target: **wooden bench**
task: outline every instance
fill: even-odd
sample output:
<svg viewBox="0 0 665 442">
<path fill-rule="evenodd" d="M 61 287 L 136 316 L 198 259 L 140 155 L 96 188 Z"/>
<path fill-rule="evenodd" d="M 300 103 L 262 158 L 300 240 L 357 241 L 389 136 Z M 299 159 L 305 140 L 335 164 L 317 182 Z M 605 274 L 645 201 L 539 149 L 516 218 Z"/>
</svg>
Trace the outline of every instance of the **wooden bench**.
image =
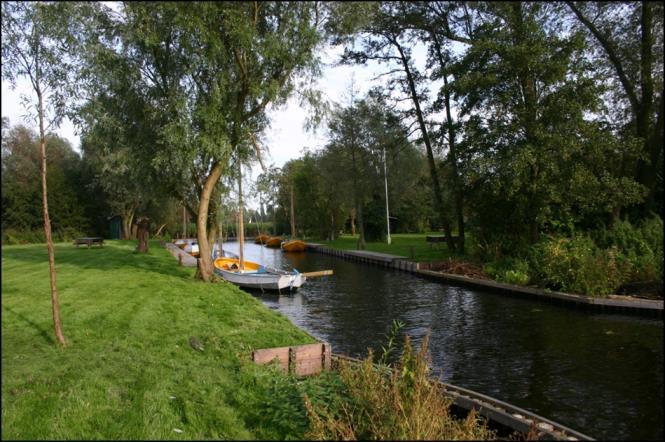
<svg viewBox="0 0 665 442">
<path fill-rule="evenodd" d="M 86 244 L 89 249 L 91 245 L 93 245 L 97 244 L 101 247 L 103 247 L 103 241 L 104 241 L 102 237 L 81 237 L 83 238 L 79 238 L 75 239 L 73 244 L 78 248 L 80 244 Z"/>
<path fill-rule="evenodd" d="M 448 239 L 445 235 L 441 236 L 426 236 L 426 242 L 429 243 L 430 248 L 432 248 L 432 245 L 435 244 L 443 243 L 447 243 Z M 460 237 L 458 236 L 452 236 L 451 238 L 453 242 L 457 245 L 460 241 Z"/>
</svg>

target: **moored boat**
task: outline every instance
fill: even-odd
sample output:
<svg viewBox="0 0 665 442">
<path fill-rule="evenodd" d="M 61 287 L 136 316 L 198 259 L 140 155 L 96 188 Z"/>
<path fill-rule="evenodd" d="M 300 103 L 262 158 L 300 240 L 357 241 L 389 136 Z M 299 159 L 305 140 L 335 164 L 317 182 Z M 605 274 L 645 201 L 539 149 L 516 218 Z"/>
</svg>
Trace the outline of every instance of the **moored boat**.
<svg viewBox="0 0 665 442">
<path fill-rule="evenodd" d="M 224 257 L 215 259 L 214 264 L 215 272 L 227 281 L 244 288 L 267 290 L 275 290 L 279 291 L 288 289 L 290 291 L 297 290 L 305 281 L 306 277 L 296 270 L 288 271 L 264 266 L 260 264 L 244 260 L 243 270 L 240 269 L 240 260 L 237 258 L 228 258 Z"/>
<path fill-rule="evenodd" d="M 199 247 L 197 243 L 190 243 L 185 246 L 184 251 L 195 257 L 199 257 Z"/>
<path fill-rule="evenodd" d="M 255 243 L 258 244 L 266 244 L 267 240 L 271 237 L 269 235 L 261 234 L 255 238 Z"/>
<path fill-rule="evenodd" d="M 279 248 L 282 242 L 282 239 L 279 237 L 271 237 L 266 241 L 265 245 L 268 247 L 275 248 Z"/>
<path fill-rule="evenodd" d="M 283 251 L 290 252 L 300 252 L 305 251 L 306 247 L 306 243 L 300 240 L 289 240 L 291 241 L 286 241 L 282 242 L 281 247 Z"/>
</svg>

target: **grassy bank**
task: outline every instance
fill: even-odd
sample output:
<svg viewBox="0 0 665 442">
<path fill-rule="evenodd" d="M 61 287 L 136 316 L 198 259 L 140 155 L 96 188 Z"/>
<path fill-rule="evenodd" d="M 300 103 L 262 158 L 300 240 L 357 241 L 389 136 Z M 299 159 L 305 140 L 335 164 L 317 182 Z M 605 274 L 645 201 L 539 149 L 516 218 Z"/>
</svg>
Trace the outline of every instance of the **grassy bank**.
<svg viewBox="0 0 665 442">
<path fill-rule="evenodd" d="M 47 257 L 45 245 L 3 246 L 2 251 L 2 439 L 252 439 L 302 437 L 306 420 L 305 408 L 294 408 L 298 394 L 287 379 L 255 367 L 249 360 L 252 349 L 314 342 L 312 338 L 289 322 L 286 318 L 269 310 L 257 300 L 227 283 L 203 284 L 193 279 L 193 269 L 177 267 L 172 256 L 153 242 L 148 256 L 134 253 L 134 242 L 110 241 L 102 248 L 74 248 L 68 242 L 55 245 L 63 330 L 69 345 L 63 349 L 54 344 L 50 299 Z M 195 351 L 189 344 L 189 337 L 196 337 L 204 346 L 203 352 Z M 295 413 L 295 423 L 282 423 L 289 411 Z"/>
<path fill-rule="evenodd" d="M 619 292 L 645 297 L 662 298 L 662 283 L 658 289 L 658 283 L 663 277 L 663 224 L 660 218 L 655 217 L 638 225 L 620 221 L 613 230 L 601 229 L 568 236 L 545 235 L 536 243 L 516 250 L 509 254 L 502 252 L 498 244 L 481 246 L 467 236 L 466 255 L 459 255 L 450 251 L 445 243 L 431 245 L 425 241 L 428 234 L 393 234 L 390 246 L 384 242 L 368 242 L 365 250 L 403 256 L 415 262 L 440 262 L 431 269 L 451 273 L 456 273 L 478 278 L 489 278 L 504 283 L 530 286 L 589 296 L 605 296 Z M 333 241 L 320 241 L 325 245 L 336 249 L 351 250 L 357 249 L 358 236 L 345 235 Z"/>
<path fill-rule="evenodd" d="M 431 245 L 425 241 L 426 235 L 443 235 L 439 231 L 425 234 L 395 234 L 391 235 L 391 245 L 384 242 L 366 242 L 366 250 L 376 252 L 402 256 L 414 261 L 421 262 L 439 261 L 447 259 L 455 255 L 448 250 L 446 243 L 440 243 Z M 357 250 L 358 235 L 353 236 L 349 235 L 344 235 L 332 241 L 316 241 L 329 247 L 344 250 Z"/>
</svg>

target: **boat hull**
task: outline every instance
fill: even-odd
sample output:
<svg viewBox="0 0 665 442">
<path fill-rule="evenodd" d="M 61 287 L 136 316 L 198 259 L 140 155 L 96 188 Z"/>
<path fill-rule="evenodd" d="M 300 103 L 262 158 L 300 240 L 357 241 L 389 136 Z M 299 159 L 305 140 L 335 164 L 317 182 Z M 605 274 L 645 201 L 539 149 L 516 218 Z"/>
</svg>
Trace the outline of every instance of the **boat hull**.
<svg viewBox="0 0 665 442">
<path fill-rule="evenodd" d="M 219 258 L 214 261 L 215 273 L 222 277 L 227 281 L 244 288 L 251 289 L 280 291 L 285 290 L 293 291 L 298 289 L 304 282 L 306 277 L 294 270 L 290 272 L 265 267 L 259 264 L 248 261 L 244 262 L 244 269 L 241 273 L 237 268 L 240 260 L 233 258 Z"/>
<path fill-rule="evenodd" d="M 306 247 L 306 243 L 302 241 L 298 240 L 293 240 L 289 241 L 286 241 L 281 244 L 281 247 L 284 251 L 289 252 L 300 252 L 305 251 Z"/>
<path fill-rule="evenodd" d="M 254 242 L 257 244 L 266 244 L 267 241 L 270 237 L 267 235 L 261 234 L 256 237 Z"/>
<path fill-rule="evenodd" d="M 282 239 L 278 237 L 272 237 L 268 239 L 265 244 L 268 247 L 275 248 L 279 248 L 282 242 Z"/>
<path fill-rule="evenodd" d="M 244 288 L 262 290 L 280 291 L 285 290 L 293 291 L 298 289 L 303 283 L 305 278 L 300 274 L 292 274 L 284 275 L 254 272 L 248 273 L 238 273 L 231 271 L 223 270 L 216 268 L 215 272 L 227 281 Z"/>
</svg>

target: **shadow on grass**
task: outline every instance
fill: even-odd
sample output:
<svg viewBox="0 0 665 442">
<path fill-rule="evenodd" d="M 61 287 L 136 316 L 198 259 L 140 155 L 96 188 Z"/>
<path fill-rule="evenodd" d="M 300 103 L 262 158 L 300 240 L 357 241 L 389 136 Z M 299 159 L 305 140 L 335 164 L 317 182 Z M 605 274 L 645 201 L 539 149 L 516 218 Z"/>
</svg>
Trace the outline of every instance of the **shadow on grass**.
<svg viewBox="0 0 665 442">
<path fill-rule="evenodd" d="M 5 312 L 6 317 L 3 317 L 3 321 L 8 321 L 11 319 L 7 316 L 15 315 L 19 319 L 26 323 L 36 330 L 45 340 L 49 344 L 55 344 L 55 340 L 48 331 L 38 324 L 26 316 L 6 306 L 2 307 Z"/>
<path fill-rule="evenodd" d="M 145 254 L 133 251 L 135 243 L 128 241 L 118 241 L 116 242 L 108 242 L 104 247 L 80 248 L 61 243 L 56 245 L 55 253 L 56 265 L 65 265 L 76 266 L 82 269 L 92 269 L 105 271 L 110 270 L 120 270 L 124 268 L 153 272 L 173 277 L 190 278 L 191 274 L 189 270 L 179 266 L 174 257 L 172 263 L 168 258 L 172 256 L 166 252 L 169 256 L 159 256 L 151 255 L 161 248 L 157 242 L 149 244 L 152 252 Z M 45 245 L 40 244 L 27 247 L 3 247 L 2 252 L 3 257 L 9 260 L 30 263 L 47 263 L 47 253 Z"/>
</svg>

